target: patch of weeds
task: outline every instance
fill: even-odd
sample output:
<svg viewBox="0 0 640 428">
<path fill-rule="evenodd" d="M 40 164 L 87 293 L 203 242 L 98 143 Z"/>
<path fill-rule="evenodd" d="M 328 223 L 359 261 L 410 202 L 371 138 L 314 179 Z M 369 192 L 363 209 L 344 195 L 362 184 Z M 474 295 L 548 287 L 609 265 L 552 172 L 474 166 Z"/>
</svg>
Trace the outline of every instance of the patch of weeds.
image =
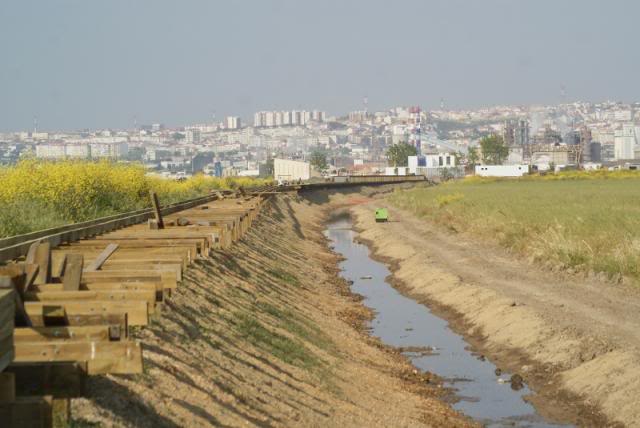
<svg viewBox="0 0 640 428">
<path fill-rule="evenodd" d="M 251 273 L 239 265 L 233 256 L 226 255 L 221 258 L 220 262 L 228 269 L 236 273 L 245 279 L 251 277 Z"/>
<path fill-rule="evenodd" d="M 305 341 L 312 343 L 320 348 L 327 350 L 333 349 L 333 343 L 329 337 L 316 326 L 306 320 L 302 320 L 295 316 L 292 311 L 280 309 L 273 305 L 265 302 L 259 302 L 257 305 L 260 310 L 271 315 L 279 321 L 278 326 L 283 329 Z"/>
<path fill-rule="evenodd" d="M 300 283 L 299 279 L 294 275 L 279 268 L 274 268 L 276 269 L 271 269 L 266 272 L 280 281 L 293 286 L 299 287 Z"/>
<path fill-rule="evenodd" d="M 465 196 L 461 193 L 453 193 L 455 194 L 450 194 L 440 195 L 436 196 L 436 203 L 439 209 L 440 208 L 441 208 L 452 203 L 462 200 Z"/>
<path fill-rule="evenodd" d="M 262 325 L 253 315 L 235 312 L 234 315 L 234 321 L 240 334 L 250 343 L 258 348 L 268 352 L 284 362 L 298 367 L 307 369 L 312 368 L 318 365 L 319 361 L 300 341 L 289 338 L 274 331 L 271 331 Z"/>
<path fill-rule="evenodd" d="M 337 397 L 344 397 L 343 390 L 337 385 L 335 377 L 333 371 L 328 368 L 319 371 L 317 378 L 318 383 L 322 389 Z"/>
</svg>

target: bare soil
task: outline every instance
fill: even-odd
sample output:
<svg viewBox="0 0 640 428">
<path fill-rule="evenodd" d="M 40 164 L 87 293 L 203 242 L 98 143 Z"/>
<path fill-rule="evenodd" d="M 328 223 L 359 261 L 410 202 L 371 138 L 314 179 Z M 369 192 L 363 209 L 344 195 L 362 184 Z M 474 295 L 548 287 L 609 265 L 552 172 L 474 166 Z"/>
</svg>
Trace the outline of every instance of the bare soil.
<svg viewBox="0 0 640 428">
<path fill-rule="evenodd" d="M 375 256 L 387 262 L 393 270 L 393 282 L 401 291 L 422 302 L 450 321 L 454 329 L 465 336 L 477 351 L 487 356 L 500 367 L 521 374 L 537 394 L 531 400 L 543 415 L 582 426 L 640 426 L 640 291 L 629 286 L 602 282 L 595 278 L 586 278 L 545 271 L 513 256 L 500 248 L 442 228 L 385 204 L 383 195 L 373 195 L 373 200 L 361 196 L 335 195 L 330 198 L 335 203 L 350 205 L 362 240 L 372 245 Z M 373 209 L 379 206 L 387 206 L 391 215 L 388 223 L 374 222 Z"/>
<path fill-rule="evenodd" d="M 330 252 L 322 234 L 325 211 L 313 203 L 294 196 L 279 196 L 274 198 L 246 237 L 227 252 L 216 252 L 211 259 L 199 261 L 189 269 L 183 282 L 148 327 L 133 333 L 143 343 L 144 373 L 139 375 L 111 375 L 90 377 L 86 398 L 73 400 L 72 411 L 76 427 L 97 424 L 110 427 L 243 426 L 472 426 L 470 422 L 441 401 L 444 393 L 435 376 L 418 373 L 400 354 L 366 335 L 365 324 L 371 315 L 337 275 L 337 257 Z"/>
</svg>

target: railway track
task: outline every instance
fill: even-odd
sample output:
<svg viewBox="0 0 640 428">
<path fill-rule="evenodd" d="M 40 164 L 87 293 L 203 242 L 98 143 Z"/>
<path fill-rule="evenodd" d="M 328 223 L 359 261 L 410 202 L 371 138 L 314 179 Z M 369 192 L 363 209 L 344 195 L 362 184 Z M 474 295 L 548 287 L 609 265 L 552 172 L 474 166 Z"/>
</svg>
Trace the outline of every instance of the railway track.
<svg viewBox="0 0 640 428">
<path fill-rule="evenodd" d="M 20 427 L 63 425 L 69 420 L 70 399 L 82 395 L 83 381 L 87 375 L 143 373 L 142 344 L 129 338 L 130 327 L 145 327 L 163 303 L 180 285 L 185 270 L 198 259 L 208 257 L 211 251 L 228 248 L 246 234 L 267 199 L 277 190 L 274 186 L 220 193 L 159 209 L 164 228 L 157 228 L 154 210 L 147 210 L 27 235 L 21 239 L 11 238 L 0 252 L 6 263 L 0 271 L 0 425 Z"/>
<path fill-rule="evenodd" d="M 86 376 L 102 374 L 137 374 L 143 372 L 143 345 L 130 337 L 130 328 L 143 328 L 160 312 L 160 307 L 180 285 L 185 272 L 196 260 L 208 257 L 213 250 L 226 250 L 245 235 L 270 196 L 280 192 L 360 185 L 373 185 L 425 180 L 418 177 L 350 177 L 299 186 L 266 186 L 244 190 L 215 192 L 207 196 L 166 206 L 136 211 L 0 240 L 0 298 L 0 426 L 37 427 L 65 426 L 70 417 L 70 399 L 83 395 L 83 386 Z"/>
</svg>

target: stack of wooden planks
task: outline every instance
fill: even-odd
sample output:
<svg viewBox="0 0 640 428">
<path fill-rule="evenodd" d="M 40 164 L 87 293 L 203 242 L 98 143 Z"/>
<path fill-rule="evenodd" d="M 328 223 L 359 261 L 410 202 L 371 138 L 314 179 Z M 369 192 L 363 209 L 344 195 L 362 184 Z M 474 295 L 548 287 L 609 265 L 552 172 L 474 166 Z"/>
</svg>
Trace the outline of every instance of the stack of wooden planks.
<svg viewBox="0 0 640 428">
<path fill-rule="evenodd" d="M 17 309 L 16 319 L 17 327 L 13 328 L 13 314 L 0 313 L 0 358 L 7 351 L 7 363 L 14 357 L 6 372 L 13 385 L 19 385 L 17 393 L 27 396 L 40 395 L 29 404 L 35 420 L 24 420 L 26 406 L 19 404 L 15 396 L 11 406 L 0 406 L 0 421 L 5 416 L 15 424 L 45 426 L 52 419 L 51 412 L 59 411 L 53 419 L 65 421 L 69 415 L 69 399 L 81 395 L 83 387 L 82 376 L 108 373 L 127 374 L 141 373 L 143 369 L 142 345 L 129 337 L 129 326 L 145 326 L 161 304 L 176 290 L 186 269 L 199 258 L 208 257 L 213 250 L 227 248 L 245 234 L 257 216 L 266 198 L 260 194 L 246 195 L 237 194 L 158 218 L 154 224 L 138 224 L 94 237 L 53 248 L 45 241 L 33 244 L 25 258 L 0 269 L 0 278 L 13 285 L 0 295 L 0 311 L 5 306 Z M 7 346 L 2 341 L 4 333 L 10 334 Z"/>
</svg>

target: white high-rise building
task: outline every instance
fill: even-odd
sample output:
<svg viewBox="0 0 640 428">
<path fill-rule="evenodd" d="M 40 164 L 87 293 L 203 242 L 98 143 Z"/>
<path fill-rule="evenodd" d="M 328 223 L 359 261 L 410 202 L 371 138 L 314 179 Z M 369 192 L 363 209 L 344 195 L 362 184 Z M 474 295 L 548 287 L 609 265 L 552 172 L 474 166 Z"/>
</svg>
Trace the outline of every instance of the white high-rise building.
<svg viewBox="0 0 640 428">
<path fill-rule="evenodd" d="M 291 125 L 297 126 L 302 124 L 302 115 L 300 111 L 294 111 L 291 111 Z"/>
<path fill-rule="evenodd" d="M 283 112 L 279 111 L 275 111 L 274 114 L 275 126 L 282 126 L 283 124 Z"/>
<path fill-rule="evenodd" d="M 325 112 L 317 110 L 313 110 L 311 114 L 311 119 L 318 122 L 324 122 L 325 120 Z"/>
<path fill-rule="evenodd" d="M 614 152 L 615 160 L 629 160 L 634 159 L 635 155 L 634 153 L 636 144 L 635 128 L 633 124 L 624 124 L 622 128 L 615 131 L 614 142 Z"/>
<path fill-rule="evenodd" d="M 225 128 L 228 129 L 240 129 L 241 127 L 241 121 L 240 117 L 234 116 L 229 116 L 225 118 Z"/>
<path fill-rule="evenodd" d="M 274 127 L 294 125 L 295 126 L 303 126 L 311 121 L 324 122 L 326 115 L 324 111 L 315 110 L 311 112 L 307 111 L 300 111 L 295 110 L 291 111 L 262 111 L 254 113 L 254 127 Z"/>
<path fill-rule="evenodd" d="M 265 126 L 265 117 L 264 112 L 256 112 L 254 115 L 254 127 L 261 127 Z"/>
<path fill-rule="evenodd" d="M 269 127 L 273 127 L 276 126 L 275 116 L 276 112 L 272 111 L 268 111 L 266 112 L 265 113 L 265 126 Z"/>
<path fill-rule="evenodd" d="M 292 116 L 290 111 L 282 111 L 282 124 L 286 126 L 291 125 L 292 123 Z"/>
<path fill-rule="evenodd" d="M 302 111 L 301 114 L 301 125 L 306 125 L 311 119 L 311 113 L 307 111 Z"/>
</svg>

